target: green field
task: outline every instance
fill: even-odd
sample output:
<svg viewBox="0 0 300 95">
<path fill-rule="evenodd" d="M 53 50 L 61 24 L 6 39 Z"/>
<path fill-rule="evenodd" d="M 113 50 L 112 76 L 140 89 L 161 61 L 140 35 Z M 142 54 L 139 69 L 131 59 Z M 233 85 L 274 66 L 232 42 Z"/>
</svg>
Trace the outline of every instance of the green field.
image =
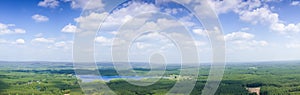
<svg viewBox="0 0 300 95">
<path fill-rule="evenodd" d="M 61 95 L 65 94 L 76 95 L 80 95 L 84 94 L 80 87 L 79 83 L 81 82 L 76 79 L 74 71 L 72 69 L 72 63 L 44 62 L 0 62 L 0 95 Z M 260 87 L 260 95 L 300 95 L 300 62 L 294 61 L 289 61 L 285 62 L 268 62 L 246 63 L 227 63 L 223 79 L 215 95 L 255 95 L 255 93 L 250 93 L 245 89 L 248 87 Z M 162 79 L 150 86 L 144 87 L 133 85 L 123 80 L 117 79 L 119 80 L 112 80 L 108 82 L 96 81 L 87 83 L 83 83 L 83 85 L 94 85 L 106 83 L 116 94 L 123 95 L 163 95 L 169 91 L 177 80 L 175 79 Z M 205 85 L 209 70 L 210 65 L 203 65 L 200 69 L 197 83 L 192 92 L 191 95 L 199 95 Z M 99 71 L 104 75 L 108 76 L 117 75 L 116 71 L 110 67 L 112 65 L 99 65 Z M 180 70 L 178 66 L 170 66 L 165 73 L 165 76 L 178 75 Z M 100 95 L 106 92 L 96 92 L 98 88 L 89 88 L 86 94 Z M 143 67 L 135 69 L 138 73 L 147 73 L 149 70 Z M 195 68 L 185 68 L 193 70 Z M 18 68 L 14 68 L 14 66 L 18 66 Z"/>
</svg>

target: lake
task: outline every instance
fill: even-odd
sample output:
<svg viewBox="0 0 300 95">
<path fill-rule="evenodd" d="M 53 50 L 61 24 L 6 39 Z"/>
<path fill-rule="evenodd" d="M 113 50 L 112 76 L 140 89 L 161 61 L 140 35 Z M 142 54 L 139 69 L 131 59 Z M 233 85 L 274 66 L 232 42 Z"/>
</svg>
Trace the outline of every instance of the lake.
<svg viewBox="0 0 300 95">
<path fill-rule="evenodd" d="M 111 80 L 116 79 L 127 79 L 140 80 L 145 78 L 149 78 L 150 77 L 142 76 L 101 76 L 103 81 L 108 82 Z M 90 75 L 78 75 L 79 78 L 84 82 L 91 82 L 96 80 L 100 80 L 100 76 Z"/>
</svg>

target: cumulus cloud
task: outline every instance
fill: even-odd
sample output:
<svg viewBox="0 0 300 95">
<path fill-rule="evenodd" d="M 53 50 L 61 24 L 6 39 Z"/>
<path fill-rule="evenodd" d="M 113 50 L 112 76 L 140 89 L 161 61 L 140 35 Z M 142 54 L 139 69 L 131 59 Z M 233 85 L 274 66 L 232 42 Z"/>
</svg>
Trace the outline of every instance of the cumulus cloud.
<svg viewBox="0 0 300 95">
<path fill-rule="evenodd" d="M 261 40 L 257 41 L 259 40 L 254 40 L 255 35 L 253 34 L 248 33 L 244 32 L 231 32 L 233 33 L 226 34 L 224 37 L 229 47 L 231 47 L 233 49 L 250 49 L 260 47 L 267 46 L 269 43 L 267 41 Z"/>
<path fill-rule="evenodd" d="M 49 18 L 45 16 L 38 14 L 36 14 L 32 16 L 32 19 L 36 21 L 37 22 L 45 22 L 49 21 Z"/>
<path fill-rule="evenodd" d="M 217 15 L 220 14 L 222 14 L 230 12 L 234 12 L 237 13 L 241 11 L 242 10 L 251 10 L 256 8 L 262 6 L 262 1 L 260 0 L 227 0 L 207 0 L 206 2 L 202 1 L 200 1 L 200 3 L 204 3 L 207 5 L 201 5 L 201 4 L 194 7 L 194 10 L 200 13 L 198 14 L 204 17 L 214 17 L 215 14 L 212 12 L 208 12 L 207 10 L 208 8 L 212 8 L 213 12 L 214 10 Z M 188 1 L 192 2 L 192 0 L 182 0 L 184 1 Z M 264 2 L 266 2 L 265 0 Z"/>
<path fill-rule="evenodd" d="M 144 49 L 152 46 L 152 45 L 147 43 L 141 42 L 137 42 L 133 44 L 136 45 L 137 48 L 140 49 Z"/>
<path fill-rule="evenodd" d="M 169 14 L 176 14 L 184 10 L 185 9 L 179 8 L 166 8 L 164 11 Z"/>
<path fill-rule="evenodd" d="M 270 11 L 267 7 L 261 7 L 263 8 L 258 8 L 252 11 L 244 11 L 240 13 L 240 19 L 244 21 L 251 22 L 253 24 L 261 23 L 263 24 L 265 23 L 270 24 L 275 23 L 279 21 L 278 17 L 279 15 Z"/>
<path fill-rule="evenodd" d="M 0 44 L 5 44 L 10 43 L 8 41 L 4 39 L 0 39 Z"/>
<path fill-rule="evenodd" d="M 289 5 L 298 6 L 300 5 L 300 1 L 291 1 L 293 2 Z"/>
<path fill-rule="evenodd" d="M 112 44 L 112 39 L 104 37 L 105 36 L 100 36 L 95 38 L 95 42 L 97 42 L 104 46 L 107 46 Z"/>
<path fill-rule="evenodd" d="M 246 27 L 245 27 L 240 30 L 242 31 L 247 31 L 251 29 L 247 27 Z"/>
<path fill-rule="evenodd" d="M 244 32 L 235 32 L 225 35 L 225 37 L 224 37 L 226 41 L 233 40 L 248 40 L 253 38 L 256 37 L 252 34 Z"/>
<path fill-rule="evenodd" d="M 287 24 L 281 23 L 284 22 L 279 19 L 279 14 L 272 12 L 269 8 L 265 7 L 261 7 L 263 8 L 258 8 L 252 11 L 247 11 L 241 12 L 240 19 L 247 22 L 251 22 L 253 24 L 262 23 L 260 24 L 265 24 L 269 26 L 270 30 L 281 33 L 285 34 L 286 33 L 296 33 L 300 32 L 300 23 L 296 24 L 291 23 Z"/>
<path fill-rule="evenodd" d="M 83 30 L 94 30 L 98 29 L 99 23 L 102 19 L 100 19 L 106 17 L 109 13 L 106 12 L 102 13 L 96 13 L 94 12 L 86 16 L 81 16 L 77 18 L 73 19 L 78 23 L 79 26 L 78 27 L 79 30 L 77 31 Z M 85 32 L 87 31 L 83 31 Z"/>
<path fill-rule="evenodd" d="M 268 0 L 264 1 L 258 0 L 250 0 L 246 1 L 242 0 L 221 0 L 223 1 L 215 0 L 209 0 L 209 3 L 218 14 L 226 13 L 229 12 L 233 12 L 237 13 L 242 21 L 249 22 L 253 24 L 260 24 L 267 25 L 271 31 L 278 32 L 283 34 L 290 33 L 296 33 L 300 32 L 300 23 L 282 23 L 286 21 L 283 21 L 279 19 L 279 14 L 271 11 L 268 5 L 265 4 L 265 2 L 279 2 L 283 0 Z M 294 1 L 290 4 L 292 5 L 296 5 L 300 3 L 298 1 Z"/>
<path fill-rule="evenodd" d="M 103 0 L 64 0 L 65 2 L 69 2 L 71 3 L 71 7 L 75 9 L 78 8 L 84 9 L 87 10 L 103 10 L 103 7 L 106 5 L 101 1 Z"/>
<path fill-rule="evenodd" d="M 182 25 L 179 21 L 171 19 L 165 18 L 152 18 L 150 21 L 149 18 L 151 18 L 151 14 L 144 15 L 139 17 L 135 17 L 139 12 L 140 13 L 148 12 L 152 12 L 154 13 L 160 11 L 155 5 L 151 4 L 136 2 L 131 2 L 133 3 L 129 3 L 126 7 L 116 10 L 113 11 L 111 15 L 107 17 L 106 21 L 101 28 L 109 28 L 114 27 L 110 31 L 114 34 L 116 34 L 121 31 L 116 32 L 116 27 L 120 27 L 122 25 L 126 22 L 127 22 L 125 32 L 134 31 L 153 30 L 158 29 L 162 29 L 162 30 L 166 29 L 171 32 L 180 32 L 181 31 L 175 30 Z M 152 33 L 145 35 L 138 40 L 144 40 L 138 42 L 140 43 L 136 43 L 136 47 L 139 48 L 144 48 L 148 46 L 148 44 L 143 42 L 147 41 L 151 41 L 154 37 L 155 38 L 160 40 L 154 41 L 158 43 L 160 42 L 164 43 L 166 38 L 162 39 L 161 40 L 161 35 L 160 35 L 156 33 Z M 105 36 L 100 36 L 95 39 L 96 42 L 101 43 L 107 45 L 107 44 L 112 42 L 112 39 L 104 37 Z M 174 34 L 178 39 L 182 39 L 182 41 L 186 41 L 185 39 L 189 38 L 185 35 L 181 36 L 176 36 L 176 34 L 174 33 Z M 206 44 L 206 43 L 199 41 L 196 42 L 189 42 L 191 43 L 195 43 L 197 47 L 198 46 L 202 46 Z M 126 39 L 132 37 L 133 37 L 132 33 L 125 33 L 127 34 L 123 35 L 125 40 Z M 94 21 L 96 20 L 92 20 L 88 21 L 87 18 L 83 19 L 84 18 L 77 18 L 76 20 L 80 22 L 86 21 L 91 22 L 89 21 Z M 95 23 L 95 25 L 91 25 L 91 23 L 87 23 L 83 25 L 93 26 L 91 27 L 98 28 L 99 23 Z M 102 16 L 99 14 L 93 13 L 86 17 L 91 18 L 97 18 L 95 17 L 91 17 L 92 15 L 97 16 Z M 175 13 L 179 11 L 178 10 L 174 11 L 175 10 L 171 10 Z M 134 23 L 128 23 L 128 21 L 134 21 Z M 186 21 L 187 18 L 183 19 L 180 19 Z M 132 26 L 135 28 L 129 27 L 127 26 Z M 183 45 L 187 47 L 189 46 L 187 45 Z M 135 27 L 138 26 L 140 27 Z"/>
<path fill-rule="evenodd" d="M 270 27 L 271 29 L 271 30 L 281 33 L 285 34 L 288 33 L 292 32 L 293 33 L 299 33 L 300 31 L 300 23 L 296 24 L 291 24 L 293 23 L 288 24 L 278 23 L 273 23 L 273 25 L 272 23 Z"/>
<path fill-rule="evenodd" d="M 52 38 L 48 38 L 38 37 L 40 38 L 35 38 L 31 40 L 31 43 L 34 45 L 38 45 L 40 47 L 44 47 L 54 49 L 59 49 L 70 50 L 72 48 L 73 42 L 74 41 L 66 41 L 62 40 L 58 41 L 56 39 Z"/>
<path fill-rule="evenodd" d="M 208 5 L 197 5 L 194 9 L 200 11 L 202 15 L 208 16 L 212 16 L 215 14 L 204 13 L 207 11 L 205 11 L 208 7 L 206 6 L 211 6 L 214 11 L 218 14 L 221 14 L 231 12 L 238 14 L 241 20 L 247 22 L 254 24 L 258 24 L 267 25 L 271 31 L 278 32 L 283 34 L 290 33 L 296 33 L 300 32 L 300 23 L 282 23 L 286 21 L 283 21 L 279 19 L 279 14 L 277 13 L 272 12 L 267 4 L 269 2 L 280 2 L 283 0 L 262 0 L 264 1 L 258 0 L 246 0 L 248 1 L 242 0 L 209 0 L 207 1 Z M 293 5 L 299 5 L 299 1 L 294 1 L 290 4 Z M 189 2 L 187 1 L 192 2 L 191 0 L 183 0 Z"/>
<path fill-rule="evenodd" d="M 192 30 L 193 32 L 194 33 L 201 36 L 208 36 L 207 31 L 203 29 L 194 29 Z"/>
<path fill-rule="evenodd" d="M 114 33 L 112 34 L 119 33 L 121 32 L 117 30 L 119 26 L 119 28 L 126 22 L 131 21 L 134 17 L 140 13 L 148 13 L 153 11 L 153 9 L 158 9 L 155 5 L 141 2 L 137 2 L 131 1 L 123 5 L 125 6 L 114 10 L 111 13 L 98 11 L 89 11 L 85 14 L 77 18 L 75 18 L 75 22 L 78 22 L 77 31 L 79 31 L 78 35 L 87 37 L 88 36 L 89 38 L 84 40 L 89 40 L 89 42 L 94 41 L 95 41 L 97 46 L 103 46 L 105 47 L 112 46 L 112 43 L 113 42 L 109 43 L 107 42 L 112 41 L 112 38 L 107 36 L 108 35 L 98 35 L 98 38 L 94 39 L 92 39 L 94 33 L 98 30 L 100 22 L 105 19 L 105 23 L 102 23 L 101 29 L 99 33 L 102 34 L 102 33 L 106 33 L 111 36 L 113 31 Z M 141 25 L 143 25 L 147 18 L 152 17 L 147 14 L 146 14 L 141 17 L 138 17 L 133 20 L 137 21 L 133 23 L 129 23 L 129 24 L 134 27 L 129 27 L 132 28 Z M 119 46 L 123 44 L 125 40 L 116 38 L 114 39 L 119 41 L 113 43 L 114 46 Z M 94 43 L 80 43 L 78 44 L 86 46 L 90 46 Z M 79 52 L 87 52 L 91 51 L 90 47 L 85 49 L 85 50 Z M 131 33 L 127 34 L 131 36 Z"/>
<path fill-rule="evenodd" d="M 49 46 L 57 49 L 62 49 L 60 48 L 65 49 L 67 50 L 72 48 L 73 42 L 74 41 L 58 41 L 60 42 L 56 42 L 52 45 L 54 46 Z"/>
<path fill-rule="evenodd" d="M 59 6 L 59 1 L 57 0 L 43 0 L 45 1 L 40 1 L 38 4 L 38 6 L 44 7 L 55 8 Z"/>
<path fill-rule="evenodd" d="M 77 30 L 82 31 L 78 34 L 83 34 L 89 31 L 98 30 L 99 26 L 99 22 L 105 17 L 108 16 L 105 21 L 102 25 L 98 36 L 94 39 L 96 47 L 104 47 L 106 48 L 112 45 L 113 40 L 119 39 L 117 37 L 113 39 L 112 36 L 116 36 L 118 34 L 122 34 L 122 36 L 125 36 L 124 39 L 120 38 L 117 43 L 113 43 L 113 45 L 123 45 L 124 41 L 135 36 L 133 36 L 131 31 L 138 31 L 147 30 L 145 31 L 152 30 L 156 32 L 155 29 L 165 29 L 170 31 L 166 34 L 172 33 L 170 34 L 175 39 L 179 39 L 179 41 L 185 50 L 196 52 L 192 49 L 190 49 L 193 44 L 197 47 L 204 46 L 208 43 L 198 40 L 194 41 L 194 40 L 190 41 L 191 37 L 187 34 L 185 35 L 180 33 L 182 31 L 177 29 L 183 25 L 187 25 L 191 26 L 195 24 L 187 21 L 192 21 L 191 17 L 187 16 L 179 20 L 171 19 L 167 17 L 166 18 L 160 17 L 157 18 L 152 16 L 151 12 L 153 13 L 162 11 L 153 4 L 138 2 L 130 2 L 132 3 L 123 4 L 127 6 L 114 10 L 112 13 L 102 12 L 101 13 L 93 12 L 81 16 L 74 19 L 78 24 Z M 164 36 L 160 35 L 157 33 L 149 33 L 138 38 L 135 43 L 132 43 L 132 49 L 133 47 L 135 52 L 137 48 L 142 51 L 138 53 L 151 54 L 147 52 L 154 51 L 169 51 L 176 51 L 176 46 L 174 43 L 172 44 L 171 40 Z M 169 9 L 171 10 L 165 10 L 173 14 L 179 13 L 180 9 Z M 128 28 L 121 31 L 117 29 L 125 23 Z M 140 16 L 139 13 L 147 13 Z M 185 23 L 180 23 L 180 21 L 186 21 Z M 124 32 L 128 32 L 123 35 Z M 200 33 L 199 31 L 195 33 Z M 123 50 L 119 52 L 124 52 Z M 181 29 L 184 30 L 186 28 Z M 199 30 L 194 30 L 197 31 Z"/>
<path fill-rule="evenodd" d="M 78 24 L 79 26 L 77 27 L 78 31 L 85 31 L 94 30 L 98 29 L 99 25 L 99 22 L 105 17 L 107 17 L 101 28 L 102 30 L 106 30 L 115 31 L 116 27 L 119 27 L 126 22 L 133 19 L 134 16 L 138 14 L 136 13 L 143 13 L 148 12 L 159 11 L 157 7 L 154 6 L 156 5 L 144 3 L 132 2 L 133 3 L 129 3 L 128 6 L 117 10 L 114 10 L 110 15 L 108 12 L 96 13 L 98 12 L 93 12 L 87 15 L 78 17 L 79 18 L 75 18 L 75 20 Z M 142 17 L 136 18 L 134 19 L 139 20 L 139 23 L 135 23 L 133 24 L 137 25 L 145 23 L 145 21 L 149 16 L 147 17 Z"/>
<path fill-rule="evenodd" d="M 11 34 L 22 34 L 26 33 L 26 30 L 19 28 L 13 28 L 16 26 L 13 24 L 6 24 L 0 23 L 0 35 Z"/>
<path fill-rule="evenodd" d="M 76 31 L 77 26 L 76 28 L 76 26 L 69 23 L 69 24 L 62 28 L 61 31 L 62 32 L 71 33 L 75 33 Z"/>
<path fill-rule="evenodd" d="M 22 29 L 17 28 L 19 29 L 14 29 L 15 33 L 19 33 L 22 34 L 26 33 L 26 31 Z"/>
<path fill-rule="evenodd" d="M 175 27 L 181 26 L 181 24 L 177 21 L 176 20 L 172 20 L 164 18 L 159 18 L 161 19 L 158 19 L 156 23 L 161 29 L 165 29 Z"/>
<path fill-rule="evenodd" d="M 54 39 L 50 39 L 44 38 L 40 37 L 42 38 L 36 38 L 31 41 L 33 43 L 54 43 L 56 41 Z"/>
<path fill-rule="evenodd" d="M 195 39 L 194 43 L 197 47 L 198 45 L 198 47 L 207 45 L 207 42 L 196 40 Z"/>
<path fill-rule="evenodd" d="M 265 6 L 267 2 L 279 2 L 282 0 L 262 0 L 264 1 L 260 0 L 245 0 L 247 1 L 243 0 L 208 0 L 209 5 L 215 10 L 217 14 L 221 14 L 230 12 L 234 12 L 240 14 L 241 12 L 254 10 L 258 8 L 264 7 Z"/>
<path fill-rule="evenodd" d="M 222 1 L 216 0 L 209 0 L 208 3 L 208 5 L 209 3 L 211 7 L 212 5 L 212 7 L 216 12 L 217 13 L 219 14 L 228 12 L 233 10 L 237 10 L 239 8 L 239 4 L 240 4 L 244 1 L 240 0 L 226 0 Z"/>
<path fill-rule="evenodd" d="M 66 42 L 62 41 L 60 42 L 58 42 L 54 44 L 56 47 L 62 47 L 66 46 Z"/>
<path fill-rule="evenodd" d="M 23 39 L 18 39 L 14 42 L 17 44 L 25 44 L 25 40 Z"/>
<path fill-rule="evenodd" d="M 43 33 L 37 33 L 39 34 L 35 34 L 34 37 L 42 37 L 43 35 Z"/>
<path fill-rule="evenodd" d="M 21 45 L 25 44 L 25 40 L 20 38 L 21 39 L 17 39 L 14 41 L 9 41 L 4 39 L 0 39 L 0 44 L 6 44 L 17 45 Z"/>
<path fill-rule="evenodd" d="M 135 20 L 140 22 L 136 22 L 137 24 L 141 24 L 145 23 L 145 20 L 149 18 L 152 14 L 143 15 L 142 17 L 134 17 L 137 15 L 143 13 L 156 12 L 160 11 L 159 10 L 155 5 L 146 3 L 132 2 L 130 3 L 129 3 L 127 7 L 122 8 L 118 10 L 114 10 L 112 14 L 107 18 L 106 23 L 104 23 L 104 27 L 116 27 L 120 26 L 126 22 L 134 19 Z"/>
</svg>

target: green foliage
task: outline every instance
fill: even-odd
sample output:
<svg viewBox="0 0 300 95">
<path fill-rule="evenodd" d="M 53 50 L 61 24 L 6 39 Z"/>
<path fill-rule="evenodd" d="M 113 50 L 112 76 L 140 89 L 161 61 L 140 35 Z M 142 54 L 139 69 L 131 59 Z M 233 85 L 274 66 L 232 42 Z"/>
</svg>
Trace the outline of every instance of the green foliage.
<svg viewBox="0 0 300 95">
<path fill-rule="evenodd" d="M 229 64 L 226 68 L 223 79 L 217 90 L 216 95 L 257 95 L 254 93 L 250 93 L 245 89 L 248 87 L 261 87 L 260 91 L 261 95 L 300 95 L 300 64 L 296 62 L 273 62 L 267 63 L 253 63 Z M 9 65 L 5 68 L 6 65 L 0 65 L 0 95 L 64 95 L 62 94 L 80 95 L 84 94 L 78 83 L 78 81 L 75 76 L 75 72 L 72 68 L 70 63 L 65 63 L 59 64 L 55 63 L 51 64 L 46 62 L 44 63 L 37 62 L 20 65 L 18 69 L 13 69 L 13 65 Z M 111 92 L 96 92 L 104 88 L 96 88 L 97 85 L 106 84 L 118 95 L 165 95 L 173 86 L 177 80 L 167 79 L 162 79 L 154 84 L 146 87 L 133 85 L 123 80 L 113 80 L 109 82 L 97 81 L 81 84 L 84 86 L 88 86 L 91 88 L 85 88 L 84 91 L 86 94 L 99 95 L 110 95 Z M 209 74 L 210 66 L 206 65 L 200 68 L 198 79 L 194 88 L 191 93 L 191 95 L 200 95 L 204 86 L 205 86 L 206 80 Z M 81 71 L 92 72 L 99 71 L 103 75 L 110 76 L 117 75 L 117 72 L 109 66 L 101 65 L 99 70 L 83 70 Z M 178 66 L 171 66 L 166 68 L 165 77 L 173 74 L 178 75 L 180 71 Z M 147 68 L 140 67 L 135 69 L 135 72 L 142 74 L 149 72 Z M 184 68 L 191 72 L 197 70 L 191 67 L 192 68 Z M 141 81 L 147 82 L 147 79 Z M 15 63 L 19 65 L 23 63 Z M 128 73 L 133 72 L 128 70 Z"/>
</svg>

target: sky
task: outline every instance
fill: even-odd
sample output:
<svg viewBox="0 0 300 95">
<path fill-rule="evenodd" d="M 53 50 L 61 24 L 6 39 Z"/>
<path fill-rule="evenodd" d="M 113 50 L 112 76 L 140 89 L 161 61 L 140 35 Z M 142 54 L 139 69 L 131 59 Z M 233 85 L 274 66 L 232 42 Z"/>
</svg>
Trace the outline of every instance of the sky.
<svg viewBox="0 0 300 95">
<path fill-rule="evenodd" d="M 86 0 L 31 0 L 27 2 L 23 2 L 20 0 L 1 0 L 0 7 L 0 61 L 73 61 L 73 45 L 74 34 L 90 29 L 98 29 L 100 21 L 96 19 L 102 16 L 108 16 L 100 29 L 95 36 L 95 55 L 96 61 L 103 62 L 108 62 L 112 61 L 112 46 L 122 45 L 119 39 L 119 43 L 115 43 L 114 39 L 119 36 L 129 35 L 135 31 L 147 31 L 149 32 L 135 38 L 135 41 L 131 43 L 131 47 L 125 51 L 120 48 L 114 52 L 130 52 L 129 59 L 133 61 L 148 61 L 151 56 L 156 53 L 161 53 L 170 62 L 179 62 L 181 57 L 181 52 L 172 41 L 180 39 L 178 43 L 189 43 L 187 39 L 193 38 L 193 43 L 197 46 L 200 62 L 210 62 L 212 54 L 210 39 L 208 33 L 213 31 L 206 31 L 201 22 L 193 15 L 191 11 L 180 4 L 173 3 L 169 0 L 159 4 L 151 0 L 145 0 L 141 1 L 137 0 L 121 2 L 122 0 L 118 1 L 110 0 L 95 0 L 88 4 Z M 291 60 L 300 60 L 300 1 L 292 0 L 208 0 L 208 4 L 215 12 L 221 25 L 224 38 L 226 42 L 226 61 L 231 62 L 268 61 Z M 163 29 L 168 29 L 170 35 L 175 35 L 173 40 L 162 35 L 154 29 L 156 27 Z M 197 4 L 200 3 L 192 0 L 180 0 L 176 3 L 191 4 Z M 194 11 L 199 11 L 209 17 L 205 10 L 195 8 Z M 185 27 L 187 31 L 175 31 L 182 26 Z M 126 30 L 138 26 L 140 27 L 132 30 Z M 113 3 L 119 3 L 119 6 L 113 6 Z M 188 36 L 182 32 L 188 32 Z"/>
</svg>

